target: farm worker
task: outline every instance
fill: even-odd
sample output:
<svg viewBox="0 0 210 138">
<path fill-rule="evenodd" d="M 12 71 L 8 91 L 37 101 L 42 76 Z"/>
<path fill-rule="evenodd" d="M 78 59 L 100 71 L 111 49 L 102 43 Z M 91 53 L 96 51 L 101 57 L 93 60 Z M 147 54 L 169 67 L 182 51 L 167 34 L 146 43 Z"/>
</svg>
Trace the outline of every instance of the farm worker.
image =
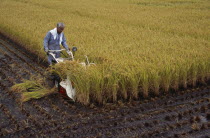
<svg viewBox="0 0 210 138">
<path fill-rule="evenodd" d="M 49 31 L 46 35 L 44 39 L 44 49 L 48 56 L 48 61 L 49 65 L 52 65 L 52 63 L 54 60 L 52 56 L 53 55 L 49 55 L 49 50 L 58 50 L 62 49 L 60 47 L 61 43 L 62 45 L 66 50 L 69 55 L 71 55 L 71 51 L 70 51 L 68 46 L 66 42 L 66 39 L 64 35 L 63 31 L 65 27 L 66 26 L 62 23 L 57 23 L 57 27 Z M 60 56 L 60 52 L 56 52 L 58 51 L 52 53 L 54 53 L 55 54 L 55 58 L 59 58 Z"/>
</svg>

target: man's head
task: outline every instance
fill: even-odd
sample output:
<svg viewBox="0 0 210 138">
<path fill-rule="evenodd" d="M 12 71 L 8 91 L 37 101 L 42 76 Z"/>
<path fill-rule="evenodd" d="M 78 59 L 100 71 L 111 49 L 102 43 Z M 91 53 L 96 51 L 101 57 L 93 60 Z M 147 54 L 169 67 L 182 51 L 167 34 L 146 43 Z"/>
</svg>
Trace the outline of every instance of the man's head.
<svg viewBox="0 0 210 138">
<path fill-rule="evenodd" d="M 57 23 L 57 33 L 59 34 L 64 30 L 65 26 L 63 23 Z"/>
</svg>

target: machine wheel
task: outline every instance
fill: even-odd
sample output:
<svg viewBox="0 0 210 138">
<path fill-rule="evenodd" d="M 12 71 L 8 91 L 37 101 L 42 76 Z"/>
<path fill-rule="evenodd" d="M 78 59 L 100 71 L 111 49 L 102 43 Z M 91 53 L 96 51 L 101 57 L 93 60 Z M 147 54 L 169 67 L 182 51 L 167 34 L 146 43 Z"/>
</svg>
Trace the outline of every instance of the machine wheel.
<svg viewBox="0 0 210 138">
<path fill-rule="evenodd" d="M 51 75 L 53 76 L 53 82 L 55 87 L 58 88 L 58 92 L 59 90 L 59 84 L 61 81 L 61 77 L 60 79 L 59 75 L 55 74 Z"/>
<path fill-rule="evenodd" d="M 61 82 L 61 78 L 57 75 L 54 75 L 54 86 L 57 88 L 58 92 L 64 96 L 66 96 L 66 91 L 59 83 Z"/>
</svg>

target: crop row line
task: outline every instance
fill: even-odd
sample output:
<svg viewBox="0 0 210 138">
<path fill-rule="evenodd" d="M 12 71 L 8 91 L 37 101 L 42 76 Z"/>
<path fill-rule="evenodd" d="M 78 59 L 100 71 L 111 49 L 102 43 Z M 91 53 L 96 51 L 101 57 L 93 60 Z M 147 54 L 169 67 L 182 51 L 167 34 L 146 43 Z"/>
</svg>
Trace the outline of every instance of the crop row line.
<svg viewBox="0 0 210 138">
<path fill-rule="evenodd" d="M 136 103 L 134 107 L 130 107 L 125 109 L 124 108 L 120 109 L 124 111 L 122 112 L 130 112 L 131 109 L 135 111 L 136 112 L 138 112 L 139 109 L 142 113 L 150 112 L 152 111 L 147 111 L 151 109 L 154 110 L 154 108 L 163 108 L 166 106 L 169 107 L 178 106 L 175 103 L 179 102 L 179 105 L 184 105 L 182 104 L 188 103 L 192 100 L 194 100 L 199 99 L 199 98 L 204 96 L 205 95 L 209 95 L 209 87 L 206 87 L 206 90 L 208 91 L 202 91 L 190 92 L 191 95 L 189 100 L 189 98 L 187 98 L 189 93 L 185 94 L 183 98 L 182 94 L 180 98 L 178 96 L 174 98 L 176 99 L 171 99 L 172 98 L 166 96 L 164 97 L 165 98 L 161 97 L 155 100 L 141 104 L 139 103 L 140 106 L 136 106 L 139 104 Z M 170 100 L 170 101 L 165 100 L 168 99 L 170 98 Z M 181 100 L 181 104 L 180 102 Z M 155 109 L 156 110 L 158 109 Z"/>
<path fill-rule="evenodd" d="M 15 49 L 15 51 L 18 51 L 18 53 L 20 53 L 32 61 L 33 61 L 33 58 L 31 58 L 31 56 L 29 56 L 29 54 L 26 54 L 27 51 L 24 50 L 24 52 L 22 48 L 18 48 L 17 46 L 8 41 L 4 41 L 1 39 L 2 41 L 0 41 L 0 43 L 2 44 L 2 43 L 7 43 L 7 45 L 9 45 L 9 46 L 13 46 L 12 48 Z M 41 64 L 36 63 L 37 64 L 43 68 L 47 68 Z M 42 70 L 41 68 L 40 68 Z M 6 45 L 6 44 L 5 44 Z M 21 50 L 20 50 L 21 49 Z"/>
<path fill-rule="evenodd" d="M 110 122 L 111 123 L 109 123 L 111 126 L 108 126 L 114 130 L 117 128 L 119 129 L 124 127 L 122 126 L 128 126 L 129 127 L 127 123 L 127 125 L 125 124 L 121 124 L 121 128 L 120 125 L 119 127 L 117 123 L 115 128 L 113 125 L 110 124 L 112 124 L 111 122 L 122 122 L 119 120 L 114 120 L 116 121 L 111 120 Z M 151 128 L 151 126 L 155 126 L 157 126 L 158 122 L 156 120 L 156 123 L 154 122 L 156 124 L 152 125 L 151 125 L 151 123 L 152 122 L 147 122 L 143 123 L 143 122 L 140 124 L 144 124 L 144 125 L 149 127 L 150 130 Z M 135 123 L 135 125 L 133 124 L 130 125 L 130 127 L 132 127 L 137 125 L 139 129 L 139 123 Z M 91 127 L 94 128 L 96 128 L 93 126 L 96 126 L 91 123 Z M 106 122 L 107 123 L 107 121 L 102 122 L 103 126 Z M 84 127 L 83 125 L 82 129 L 86 129 L 87 126 Z M 99 126 L 96 125 L 98 129 Z M 134 121 L 135 122 L 135 118 L 132 122 Z M 146 128 L 144 127 L 142 126 L 142 128 Z M 131 119 L 129 122 L 130 124 Z M 157 127 L 162 127 L 160 126 L 159 126 Z M 187 115 L 186 113 L 185 116 Z M 143 119 L 142 117 L 141 120 Z M 128 118 L 130 118 L 129 116 Z M 155 121 L 154 119 L 153 121 Z M 89 124 L 88 122 L 87 124 Z"/>
<path fill-rule="evenodd" d="M 201 103 L 200 101 L 199 103 Z M 198 101 L 199 101 L 199 100 L 198 99 Z M 204 102 L 204 101 L 203 100 L 203 102 Z M 112 119 L 112 121 L 113 121 L 113 120 Z M 88 123 L 87 122 L 87 124 L 88 124 Z M 72 125 L 72 127 L 73 127 L 73 126 Z"/>
<path fill-rule="evenodd" d="M 43 72 L 37 69 L 39 67 L 34 67 L 34 65 L 29 64 L 28 61 L 27 61 L 19 55 L 17 54 L 13 51 L 0 41 L 1 46 L 3 46 L 6 50 L 7 48 L 7 52 L 8 51 L 17 57 L 22 61 L 25 63 L 31 68 L 35 71 L 42 75 L 44 75 Z"/>
<path fill-rule="evenodd" d="M 1 72 L 5 74 L 8 78 L 7 80 L 13 83 L 13 85 L 16 80 L 19 80 L 23 77 L 21 76 L 16 72 L 12 70 L 8 70 L 9 66 L 8 64 L 3 64 L 5 65 L 1 67 Z"/>
<path fill-rule="evenodd" d="M 20 69 L 21 71 L 26 72 L 29 76 L 31 73 L 31 71 L 34 71 L 32 70 L 31 69 L 29 73 L 29 68 L 26 69 L 26 66 L 21 66 L 21 65 L 16 62 L 18 61 L 16 61 L 7 54 L 5 54 L 5 58 L 6 56 L 10 61 L 11 63 L 12 61 L 12 64 L 16 65 L 14 66 Z M 13 69 L 13 68 L 12 67 L 12 69 Z"/>
</svg>

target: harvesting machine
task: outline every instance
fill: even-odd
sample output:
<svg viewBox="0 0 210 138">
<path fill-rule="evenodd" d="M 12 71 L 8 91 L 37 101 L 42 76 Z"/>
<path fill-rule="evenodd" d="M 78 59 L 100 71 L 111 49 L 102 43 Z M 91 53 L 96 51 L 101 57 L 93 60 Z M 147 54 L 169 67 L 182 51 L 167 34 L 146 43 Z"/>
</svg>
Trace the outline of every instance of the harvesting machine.
<svg viewBox="0 0 210 138">
<path fill-rule="evenodd" d="M 54 74 L 53 75 L 53 81 L 56 88 L 57 88 L 59 93 L 63 95 L 65 97 L 72 99 L 74 102 L 75 100 L 76 90 L 73 83 L 72 82 L 69 77 L 68 75 L 67 78 L 68 79 L 63 80 L 58 76 L 60 75 Z M 55 55 L 56 52 L 60 52 L 64 55 L 62 52 L 65 51 L 66 51 L 66 49 L 63 49 L 59 50 L 49 50 L 49 55 L 51 55 L 53 57 L 54 61 L 55 64 L 63 62 L 67 60 L 75 61 L 74 60 L 74 55 L 71 51 L 70 54 L 68 54 L 68 57 L 62 58 L 63 57 L 56 58 Z M 94 63 L 90 63 L 87 56 L 85 56 L 86 58 L 86 62 L 80 62 L 81 66 L 87 67 L 85 66 L 95 65 Z M 73 47 L 72 50 L 75 53 L 77 51 L 77 47 Z"/>
</svg>

